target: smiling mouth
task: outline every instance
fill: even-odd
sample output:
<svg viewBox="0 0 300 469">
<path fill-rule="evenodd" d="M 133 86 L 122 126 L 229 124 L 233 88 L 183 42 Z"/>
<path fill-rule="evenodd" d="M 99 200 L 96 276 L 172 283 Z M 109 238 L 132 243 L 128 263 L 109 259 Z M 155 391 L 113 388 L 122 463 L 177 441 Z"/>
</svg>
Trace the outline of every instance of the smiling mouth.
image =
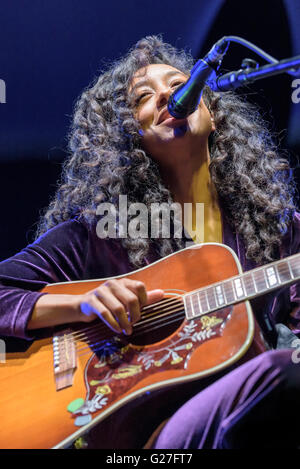
<svg viewBox="0 0 300 469">
<path fill-rule="evenodd" d="M 171 116 L 169 117 L 168 117 L 159 123 L 158 126 L 162 126 L 163 125 L 171 127 L 175 127 L 184 125 L 188 122 L 187 121 L 186 119 L 178 119 Z"/>
</svg>

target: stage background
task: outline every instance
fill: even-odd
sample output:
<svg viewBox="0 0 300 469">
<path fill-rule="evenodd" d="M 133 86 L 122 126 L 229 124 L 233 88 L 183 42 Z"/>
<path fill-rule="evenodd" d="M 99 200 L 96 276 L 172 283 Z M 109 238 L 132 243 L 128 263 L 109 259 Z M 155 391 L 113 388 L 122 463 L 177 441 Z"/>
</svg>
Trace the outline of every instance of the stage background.
<svg viewBox="0 0 300 469">
<path fill-rule="evenodd" d="M 67 153 L 67 136 L 75 101 L 84 89 L 101 70 L 102 65 L 121 57 L 136 41 L 147 35 L 162 34 L 165 40 L 180 48 L 190 50 L 196 59 L 202 57 L 218 39 L 225 35 L 238 35 L 253 42 L 280 60 L 300 53 L 300 2 L 296 0 L 271 0 L 244 2 L 237 0 L 184 0 L 129 0 L 125 1 L 69 0 L 62 2 L 58 0 L 7 0 L 0 3 L 0 78 L 6 82 L 6 104 L 0 104 L 0 198 L 1 202 L 0 247 L 0 261 L 11 256 L 33 240 L 39 214 L 53 196 L 61 168 L 61 164 Z M 264 116 L 268 120 L 273 131 L 279 135 L 281 148 L 288 150 L 296 178 L 299 184 L 298 155 L 300 151 L 300 104 L 292 104 L 292 78 L 286 74 L 257 82 L 242 93 L 247 94 L 249 100 L 259 105 Z M 223 70 L 235 70 L 239 68 L 243 57 L 257 58 L 241 46 L 232 44 L 223 63 Z"/>
</svg>

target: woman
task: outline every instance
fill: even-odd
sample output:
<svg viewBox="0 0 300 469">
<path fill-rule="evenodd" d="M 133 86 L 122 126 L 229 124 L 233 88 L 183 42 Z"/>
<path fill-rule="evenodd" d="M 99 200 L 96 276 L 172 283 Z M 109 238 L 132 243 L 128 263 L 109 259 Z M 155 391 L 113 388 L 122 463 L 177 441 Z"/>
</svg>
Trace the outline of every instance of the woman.
<svg viewBox="0 0 300 469">
<path fill-rule="evenodd" d="M 139 42 L 126 57 L 117 62 L 83 93 L 76 107 L 70 139 L 71 154 L 64 167 L 63 178 L 56 194 L 40 223 L 36 242 L 0 265 L 1 284 L 0 325 L 2 334 L 29 339 L 35 337 L 37 329 L 72 322 L 89 322 L 99 317 L 118 333 L 131 334 L 133 324 L 139 319 L 141 306 L 162 299 L 162 290 L 146 291 L 143 283 L 127 279 L 108 281 L 96 290 L 83 295 L 55 295 L 39 293 L 40 288 L 51 282 L 109 277 L 124 274 L 184 247 L 184 240 L 175 238 L 132 238 L 100 239 L 97 235 L 97 207 L 105 201 L 115 204 L 120 230 L 122 213 L 118 213 L 117 201 L 120 194 L 127 194 L 128 203 L 141 202 L 149 208 L 158 203 L 204 203 L 204 241 L 224 242 L 235 250 L 245 270 L 300 251 L 300 217 L 295 211 L 288 162 L 279 156 L 264 124 L 254 109 L 231 93 L 217 94 L 206 88 L 198 109 L 185 120 L 171 119 L 166 107 L 169 95 L 186 80 L 192 65 L 191 57 L 162 42 L 159 37 L 147 37 Z M 199 388 L 193 390 L 194 398 L 190 400 L 171 417 L 171 407 L 164 417 L 170 419 L 151 444 L 158 448 L 200 448 L 245 447 L 256 443 L 257 431 L 250 442 L 246 433 L 255 426 L 263 430 L 281 419 L 292 429 L 294 415 L 299 417 L 300 411 L 296 396 L 300 389 L 299 373 L 291 358 L 291 350 L 269 351 L 241 366 L 199 393 Z M 287 323 L 296 333 L 300 331 L 300 291 L 295 286 L 273 294 L 266 306 L 274 322 Z M 300 440 L 292 430 L 287 434 L 274 425 L 260 445 L 296 446 Z M 154 428 L 150 423 L 147 438 Z"/>
</svg>

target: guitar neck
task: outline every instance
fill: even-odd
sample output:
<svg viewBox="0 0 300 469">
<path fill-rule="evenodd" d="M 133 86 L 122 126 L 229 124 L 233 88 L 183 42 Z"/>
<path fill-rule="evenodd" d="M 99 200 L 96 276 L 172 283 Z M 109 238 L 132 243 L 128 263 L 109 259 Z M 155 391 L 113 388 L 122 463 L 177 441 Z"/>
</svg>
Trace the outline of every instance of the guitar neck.
<svg viewBox="0 0 300 469">
<path fill-rule="evenodd" d="M 284 286 L 295 283 L 300 280 L 300 253 L 257 268 L 242 274 L 194 291 L 185 294 L 183 298 L 185 307 L 186 318 L 190 320 L 219 309 L 260 296 Z"/>
</svg>

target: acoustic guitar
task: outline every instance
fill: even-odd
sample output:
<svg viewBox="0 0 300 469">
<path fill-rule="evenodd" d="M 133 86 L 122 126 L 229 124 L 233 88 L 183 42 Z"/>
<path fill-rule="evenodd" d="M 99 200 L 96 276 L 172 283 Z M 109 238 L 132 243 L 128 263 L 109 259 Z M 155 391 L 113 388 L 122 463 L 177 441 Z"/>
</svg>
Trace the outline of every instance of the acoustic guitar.
<svg viewBox="0 0 300 469">
<path fill-rule="evenodd" d="M 148 291 L 159 287 L 165 291 L 165 298 L 157 303 L 143 307 L 141 318 L 133 327 L 133 334 L 129 336 L 117 335 L 100 320 L 71 327 L 53 329 L 50 336 L 29 342 L 27 350 L 23 352 L 11 351 L 6 354 L 6 363 L 0 363 L 1 420 L 0 431 L 0 448 L 66 448 L 124 407 L 164 388 L 167 390 L 214 375 L 236 363 L 255 345 L 258 351 L 266 350 L 253 316 L 249 300 L 281 287 L 297 282 L 300 278 L 300 253 L 244 273 L 237 257 L 228 246 L 212 243 L 189 247 L 125 276 L 129 278 L 143 281 Z M 99 279 L 51 284 L 42 290 L 54 294 L 81 294 L 97 287 L 107 279 Z"/>
</svg>

